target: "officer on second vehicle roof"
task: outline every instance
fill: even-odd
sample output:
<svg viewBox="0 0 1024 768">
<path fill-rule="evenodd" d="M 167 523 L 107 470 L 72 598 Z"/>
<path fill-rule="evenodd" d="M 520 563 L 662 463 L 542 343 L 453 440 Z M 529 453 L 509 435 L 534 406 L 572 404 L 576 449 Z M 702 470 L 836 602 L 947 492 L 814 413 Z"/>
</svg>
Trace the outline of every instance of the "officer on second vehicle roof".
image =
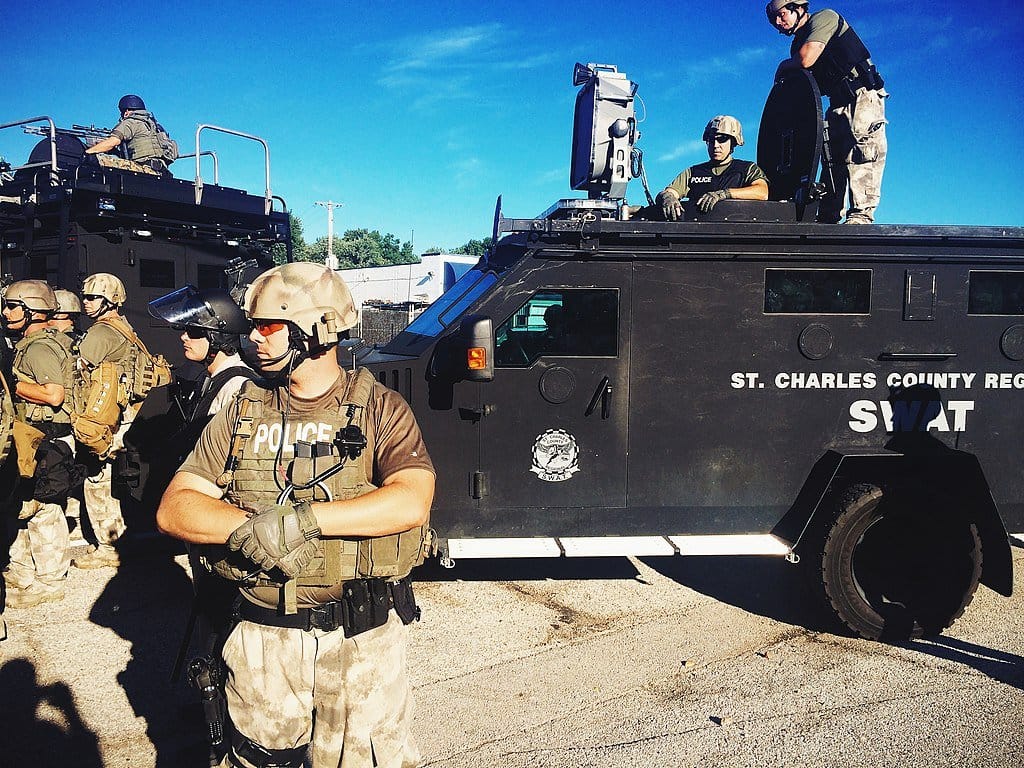
<svg viewBox="0 0 1024 768">
<path fill-rule="evenodd" d="M 841 15 L 829 8 L 810 14 L 807 0 L 772 0 L 765 6 L 769 22 L 781 33 L 792 37 L 789 59 L 783 60 L 776 73 L 777 80 L 785 76 L 786 72 L 802 68 L 811 71 L 821 93 L 830 99 L 826 116 L 831 154 L 835 161 L 832 168 L 835 196 L 824 201 L 817 218 L 824 223 L 838 223 L 845 212 L 847 224 L 871 224 L 880 199 L 880 192 L 887 151 L 885 104 L 888 94 L 867 49 L 854 30 Z"/>
<path fill-rule="evenodd" d="M 735 148 L 744 144 L 742 128 L 737 118 L 726 115 L 719 115 L 711 119 L 704 130 L 703 137 L 710 161 L 689 167 L 681 173 L 655 199 L 667 220 L 675 221 L 682 217 L 681 198 L 687 198 L 695 202 L 701 212 L 708 213 L 723 199 L 755 200 L 767 200 L 769 192 L 767 177 L 755 163 L 736 159 L 732 155 Z"/>
<path fill-rule="evenodd" d="M 246 304 L 261 373 L 275 380 L 268 388 L 247 382 L 234 400 L 214 417 L 163 495 L 157 514 L 157 526 L 167 534 L 204 547 L 207 567 L 223 579 L 238 583 L 242 594 L 233 612 L 239 618 L 221 651 L 228 670 L 225 690 L 233 734 L 224 765 L 237 766 L 332 766 L 416 766 L 420 757 L 409 733 L 413 703 L 406 668 L 407 625 L 418 617 L 408 573 L 421 562 L 430 537 L 427 526 L 435 475 L 412 411 L 401 396 L 377 382 L 365 368 L 348 373 L 338 364 L 337 345 L 357 319 L 349 289 L 336 273 L 322 265 L 300 262 L 281 265 L 259 276 L 247 291 Z"/>
</svg>

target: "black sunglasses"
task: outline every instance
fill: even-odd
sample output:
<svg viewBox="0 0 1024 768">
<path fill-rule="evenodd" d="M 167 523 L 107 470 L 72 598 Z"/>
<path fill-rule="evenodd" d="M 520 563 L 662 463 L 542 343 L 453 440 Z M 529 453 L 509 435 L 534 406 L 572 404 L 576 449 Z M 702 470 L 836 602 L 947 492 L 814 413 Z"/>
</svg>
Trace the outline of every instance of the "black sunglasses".
<svg viewBox="0 0 1024 768">
<path fill-rule="evenodd" d="M 12 310 L 20 308 L 24 311 L 28 312 L 28 307 L 24 302 L 16 300 L 5 300 L 3 303 L 3 308 L 8 310 Z"/>
<path fill-rule="evenodd" d="M 188 337 L 193 340 L 197 340 L 207 338 L 207 334 L 206 330 L 192 326 L 176 325 L 172 325 L 173 330 L 186 333 Z"/>
<path fill-rule="evenodd" d="M 709 143 L 725 144 L 731 141 L 731 137 L 726 135 L 717 135 L 709 139 Z"/>
<path fill-rule="evenodd" d="M 105 299 L 105 296 L 98 294 L 83 294 L 82 299 L 86 301 L 96 301 L 100 300 Z"/>
</svg>

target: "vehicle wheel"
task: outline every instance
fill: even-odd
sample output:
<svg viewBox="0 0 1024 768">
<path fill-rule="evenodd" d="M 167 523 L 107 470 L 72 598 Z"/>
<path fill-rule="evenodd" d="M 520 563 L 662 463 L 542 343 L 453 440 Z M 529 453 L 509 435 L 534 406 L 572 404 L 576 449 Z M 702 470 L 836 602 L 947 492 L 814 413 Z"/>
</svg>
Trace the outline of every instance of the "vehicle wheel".
<svg viewBox="0 0 1024 768">
<path fill-rule="evenodd" d="M 874 485 L 860 484 L 848 488 L 838 499 L 835 518 L 822 544 L 819 574 L 825 596 L 839 620 L 855 633 L 867 639 L 896 641 L 940 633 L 961 615 L 973 597 L 979 582 L 982 563 L 982 548 L 976 525 L 952 515 L 938 492 L 919 488 L 883 490 Z"/>
</svg>

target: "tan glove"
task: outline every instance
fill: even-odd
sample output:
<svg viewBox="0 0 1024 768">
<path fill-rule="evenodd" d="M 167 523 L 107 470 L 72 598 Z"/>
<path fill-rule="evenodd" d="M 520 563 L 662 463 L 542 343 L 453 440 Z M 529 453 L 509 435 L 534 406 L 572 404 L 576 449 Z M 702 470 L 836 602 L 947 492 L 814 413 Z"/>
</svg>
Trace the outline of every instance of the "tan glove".
<svg viewBox="0 0 1024 768">
<path fill-rule="evenodd" d="M 312 559 L 316 553 L 316 548 L 312 541 L 322 535 L 317 520 L 308 503 L 300 503 L 294 507 L 281 505 L 270 506 L 249 519 L 235 530 L 228 539 L 228 547 L 234 551 L 239 551 L 266 572 L 277 567 L 287 578 L 294 578 Z"/>
<path fill-rule="evenodd" d="M 706 213 L 710 212 L 722 199 L 731 199 L 732 195 L 728 189 L 717 190 L 706 193 L 699 198 L 697 202 L 697 206 L 701 212 Z"/>
<path fill-rule="evenodd" d="M 671 221 L 676 221 L 680 219 L 682 215 L 682 208 L 679 194 L 673 189 L 667 188 L 659 193 L 656 198 L 656 203 L 660 205 L 665 219 Z"/>
</svg>

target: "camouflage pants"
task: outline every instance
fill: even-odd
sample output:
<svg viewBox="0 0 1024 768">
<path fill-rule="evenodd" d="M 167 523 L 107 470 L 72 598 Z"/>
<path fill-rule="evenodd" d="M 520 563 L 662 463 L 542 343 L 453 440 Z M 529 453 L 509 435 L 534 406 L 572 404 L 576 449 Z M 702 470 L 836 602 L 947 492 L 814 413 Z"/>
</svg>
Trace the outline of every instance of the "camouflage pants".
<svg viewBox="0 0 1024 768">
<path fill-rule="evenodd" d="M 100 463 L 99 471 L 84 480 L 83 495 L 86 509 L 91 526 L 100 545 L 111 545 L 124 533 L 126 526 L 122 513 L 120 500 L 112 495 L 112 469 L 115 455 L 124 448 L 124 437 L 134 420 L 137 407 L 130 406 L 124 411 L 122 424 L 114 436 L 109 457 Z"/>
<path fill-rule="evenodd" d="M 17 534 L 10 550 L 10 562 L 4 574 L 7 585 L 12 588 L 25 589 L 38 582 L 49 587 L 60 583 L 67 577 L 70 564 L 68 524 L 61 505 L 27 500 L 22 503 Z"/>
<path fill-rule="evenodd" d="M 229 636 L 222 651 L 228 670 L 226 693 L 231 721 L 239 733 L 268 749 L 290 749 L 311 744 L 307 759 L 314 768 L 412 768 L 419 765 L 419 755 L 410 733 L 413 699 L 406 671 L 407 628 L 393 611 L 387 624 L 346 640 L 341 629 L 330 632 L 268 627 L 242 620 Z M 226 757 L 221 766 L 231 766 Z"/>
<path fill-rule="evenodd" d="M 875 91 L 859 88 L 856 93 L 856 100 L 851 104 L 830 107 L 826 115 L 828 126 L 836 194 L 834 199 L 823 203 L 818 220 L 827 223 L 837 223 L 845 213 L 849 223 L 872 223 L 880 198 L 880 192 L 887 151 L 885 104 L 888 93 L 883 89 Z"/>
</svg>

